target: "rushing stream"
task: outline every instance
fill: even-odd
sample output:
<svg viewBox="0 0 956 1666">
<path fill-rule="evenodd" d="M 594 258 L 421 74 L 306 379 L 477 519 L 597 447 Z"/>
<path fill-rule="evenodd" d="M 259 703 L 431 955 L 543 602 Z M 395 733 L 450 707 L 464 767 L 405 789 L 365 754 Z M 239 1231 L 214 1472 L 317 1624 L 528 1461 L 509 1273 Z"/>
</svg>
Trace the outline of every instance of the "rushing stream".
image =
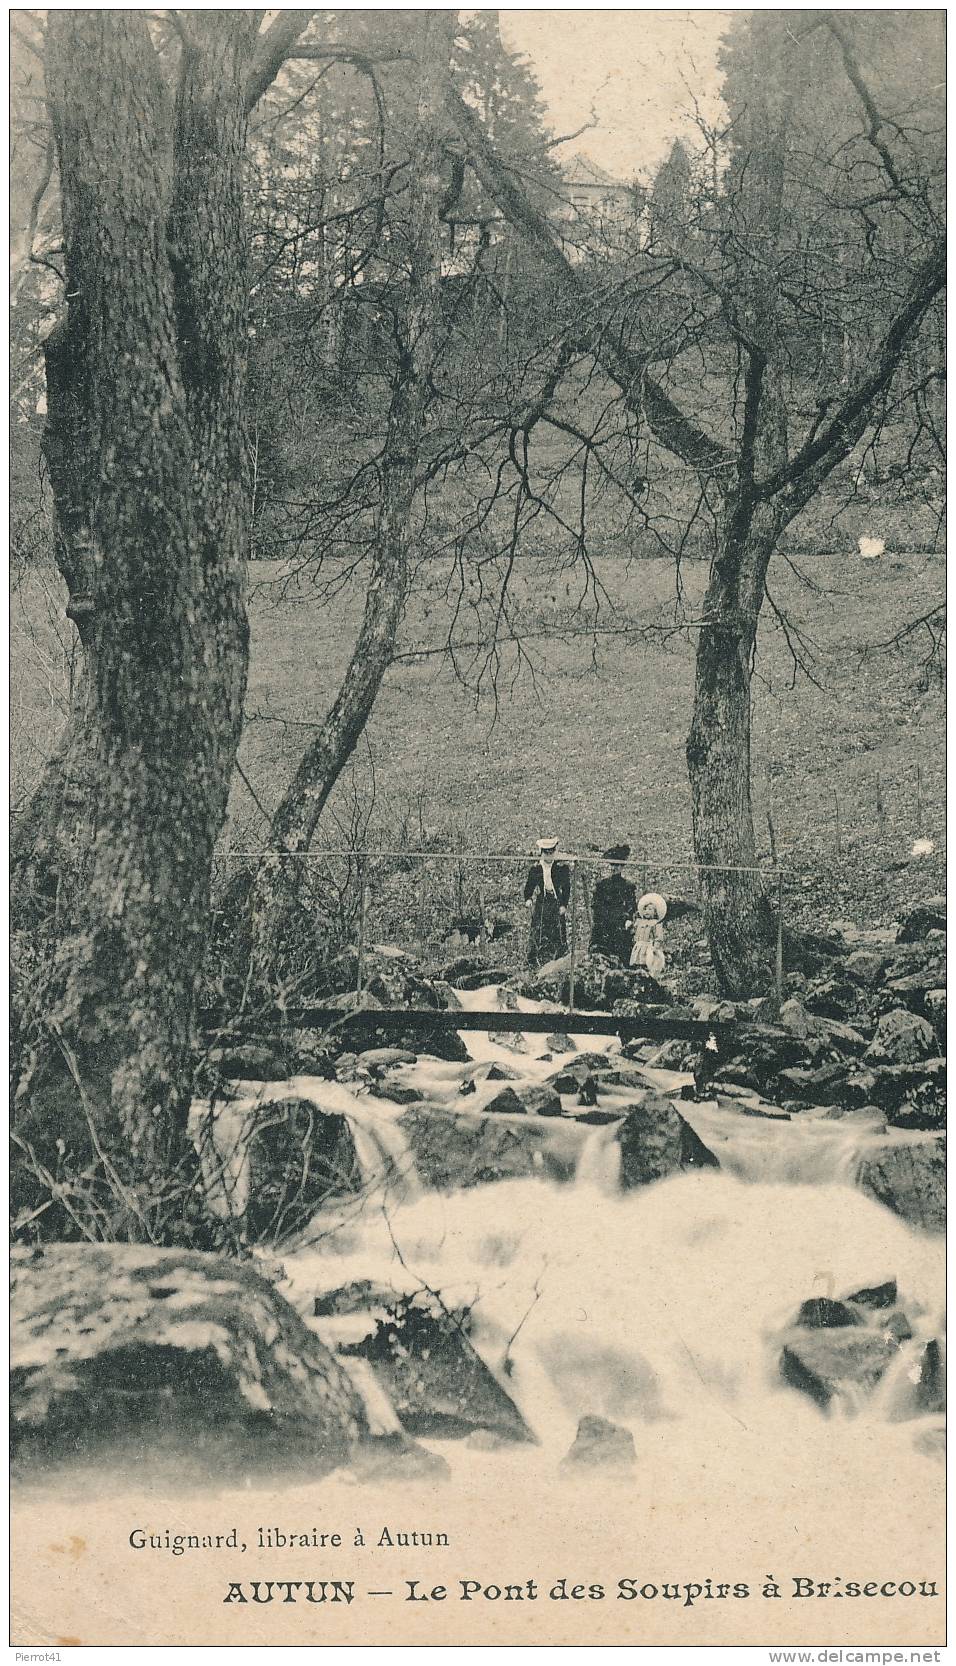
<svg viewBox="0 0 956 1666">
<path fill-rule="evenodd" d="M 257 1252 L 263 1269 L 328 1346 L 360 1341 L 373 1321 L 367 1312 L 315 1318 L 315 1297 L 363 1279 L 396 1295 L 437 1291 L 447 1310 L 470 1309 L 469 1338 L 484 1364 L 520 1411 L 534 1439 L 513 1441 L 481 1428 L 462 1439 L 421 1435 L 418 1443 L 444 1459 L 451 1475 L 343 1467 L 325 1476 L 304 1451 L 282 1469 L 261 1465 L 255 1441 L 230 1452 L 210 1497 L 185 1503 L 195 1461 L 171 1453 L 163 1473 L 146 1476 L 139 1458 L 84 1468 L 20 1503 L 19 1534 L 59 1551 L 97 1491 L 110 1494 L 110 1522 L 220 1526 L 268 1521 L 365 1531 L 370 1548 L 382 1526 L 449 1530 L 450 1548 L 429 1562 L 413 1551 L 305 1553 L 290 1568 L 295 1577 L 354 1574 L 363 1586 L 409 1578 L 568 1579 L 665 1579 L 885 1577 L 941 1580 L 941 1416 L 922 1410 L 917 1392 L 927 1341 L 943 1335 L 944 1251 L 942 1236 L 916 1230 L 853 1184 L 861 1156 L 879 1136 L 866 1122 L 746 1114 L 749 1107 L 678 1100 L 678 1108 L 721 1163 L 623 1191 L 617 1123 L 596 1126 L 572 1117 L 482 1116 L 503 1080 L 485 1081 L 477 1063 L 507 1064 L 521 1080 L 541 1082 L 583 1053 L 616 1052 L 617 1039 L 571 1034 L 579 1053 L 558 1053 L 541 1034 L 507 1038 L 467 1031 L 473 1066 L 424 1058 L 389 1070 L 389 1079 L 415 1089 L 422 1117 L 492 1125 L 562 1159 L 530 1176 L 442 1191 L 422 1182 L 407 1133 L 415 1118 L 362 1083 L 299 1077 L 280 1083 L 249 1083 L 213 1118 L 197 1104 L 193 1131 L 213 1137 L 220 1209 L 241 1212 L 251 1182 L 241 1135 L 263 1102 L 301 1096 L 348 1119 L 363 1180 L 361 1191 L 326 1205 L 295 1242 Z M 781 1352 L 802 1302 L 813 1296 L 838 1298 L 893 1280 L 909 1332 L 875 1390 L 838 1389 L 827 1411 L 781 1377 Z M 586 1416 L 605 1418 L 632 1437 L 635 1460 L 592 1469 L 563 1462 Z M 386 1385 L 367 1358 L 339 1356 L 364 1401 L 371 1430 L 386 1434 L 401 1428 Z M 632 1640 L 701 1641 L 680 1619 L 635 1602 Z M 801 1638 L 844 1641 L 843 1622 L 808 1606 Z M 291 1562 L 285 1554 L 246 1559 L 255 1578 L 287 1577 Z M 660 1092 L 678 1093 L 687 1076 L 634 1064 Z M 737 1640 L 715 1604 L 704 1619 L 708 1640 Z M 540 1641 L 519 1616 L 508 1620 L 509 1638 Z M 220 1604 L 223 1569 L 216 1562 L 206 1576 Z M 493 990 L 467 995 L 476 1008 L 495 1006 Z M 615 1090 L 602 1085 L 597 1109 L 614 1108 Z M 622 1114 L 636 1092 L 617 1089 Z M 888 1320 L 874 1312 L 868 1336 Z"/>
<path fill-rule="evenodd" d="M 249 1102 L 299 1093 L 348 1116 L 365 1184 L 361 1197 L 322 1213 L 297 1247 L 283 1251 L 285 1293 L 308 1319 L 316 1295 L 363 1278 L 401 1292 L 439 1290 L 446 1307 L 471 1309 L 471 1341 L 554 1459 L 568 1450 L 581 1415 L 598 1415 L 632 1430 L 638 1452 L 680 1441 L 680 1425 L 710 1431 L 714 1443 L 797 1450 L 801 1440 L 831 1441 L 837 1423 L 862 1457 L 874 1425 L 917 1464 L 915 1435 L 941 1420 L 914 1415 L 913 1390 L 925 1341 L 941 1334 L 944 1299 L 943 1242 L 908 1225 L 852 1186 L 862 1154 L 880 1135 L 866 1122 L 757 1116 L 713 1103 L 679 1102 L 679 1109 L 718 1158 L 721 1171 L 693 1171 L 622 1193 L 616 1125 L 572 1124 L 577 1152 L 573 1183 L 518 1178 L 447 1192 L 422 1189 L 400 1122 L 403 1108 L 350 1086 L 301 1077 L 250 1091 Z M 806 1297 L 840 1297 L 894 1278 L 912 1333 L 875 1394 L 837 1398 L 828 1416 L 779 1378 L 781 1338 Z M 460 1092 L 464 1067 L 424 1057 L 391 1073 L 426 1102 L 477 1118 L 502 1082 L 482 1082 L 465 1098 Z M 461 1032 L 474 1061 L 506 1063 L 525 1080 L 543 1081 L 576 1055 L 551 1053 L 542 1034 L 497 1041 L 483 1032 Z M 309 1320 L 331 1344 L 355 1328 L 356 1320 Z M 646 1077 L 663 1092 L 676 1090 L 689 1076 L 650 1068 Z M 440 1443 L 456 1474 L 476 1458 L 460 1443 Z M 616 1038 L 576 1037 L 581 1051 L 614 1051 Z M 493 1004 L 493 990 L 476 990 L 463 998 L 477 1008 Z M 546 1138 L 569 1140 L 568 1120 L 555 1118 Z M 530 1457 L 513 1452 L 493 1460 L 526 1467 Z M 601 1106 L 614 1108 L 614 1093 L 601 1093 Z M 634 1091 L 619 1089 L 622 1111 Z"/>
</svg>

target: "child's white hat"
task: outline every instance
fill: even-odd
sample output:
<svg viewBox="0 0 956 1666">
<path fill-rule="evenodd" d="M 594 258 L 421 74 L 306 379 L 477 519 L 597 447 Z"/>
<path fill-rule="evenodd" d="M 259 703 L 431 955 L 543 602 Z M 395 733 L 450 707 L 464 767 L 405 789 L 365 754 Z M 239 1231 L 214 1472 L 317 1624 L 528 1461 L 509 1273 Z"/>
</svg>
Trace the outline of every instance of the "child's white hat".
<svg viewBox="0 0 956 1666">
<path fill-rule="evenodd" d="M 654 911 L 654 917 L 659 921 L 663 920 L 667 911 L 667 903 L 661 895 L 656 893 L 645 893 L 639 900 L 637 906 L 638 913 L 642 913 L 646 908 L 651 907 Z"/>
</svg>

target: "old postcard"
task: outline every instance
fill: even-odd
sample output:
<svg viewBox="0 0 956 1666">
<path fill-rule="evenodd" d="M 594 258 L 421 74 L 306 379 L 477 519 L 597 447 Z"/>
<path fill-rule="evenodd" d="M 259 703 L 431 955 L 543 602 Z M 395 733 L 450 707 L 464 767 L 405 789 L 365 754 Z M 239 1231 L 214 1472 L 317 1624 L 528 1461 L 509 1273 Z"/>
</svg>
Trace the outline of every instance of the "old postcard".
<svg viewBox="0 0 956 1666">
<path fill-rule="evenodd" d="M 938 1660 L 944 1624 L 945 794 L 944 767 L 945 14 L 940 10 L 436 10 L 27 9 L 12 12 L 11 683 L 13 1646 L 25 1662 L 81 1646 L 582 1645 L 804 1648 L 812 1659 Z"/>
</svg>

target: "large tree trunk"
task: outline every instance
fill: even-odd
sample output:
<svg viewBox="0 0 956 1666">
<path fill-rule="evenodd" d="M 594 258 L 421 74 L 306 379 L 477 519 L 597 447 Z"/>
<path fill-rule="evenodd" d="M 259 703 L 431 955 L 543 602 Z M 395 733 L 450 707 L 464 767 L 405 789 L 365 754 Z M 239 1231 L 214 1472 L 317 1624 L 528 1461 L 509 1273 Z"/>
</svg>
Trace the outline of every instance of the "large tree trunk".
<svg viewBox="0 0 956 1666">
<path fill-rule="evenodd" d="M 720 532 L 722 547 L 712 566 L 698 642 L 693 713 L 686 752 L 691 793 L 695 857 L 701 868 L 699 881 L 712 959 L 721 989 L 732 996 L 746 996 L 767 987 L 772 966 L 772 922 L 765 879 L 759 875 L 751 798 L 751 676 L 763 583 L 778 531 L 770 515 L 745 518 L 744 525 L 729 509 Z"/>
<path fill-rule="evenodd" d="M 744 351 L 743 404 L 733 490 L 726 494 L 698 641 L 694 707 L 687 748 L 696 859 L 701 866 L 700 883 L 712 960 L 721 989 L 732 995 L 749 995 L 768 984 L 771 964 L 771 922 L 763 878 L 758 874 L 751 796 L 751 675 L 768 565 L 786 517 L 779 508 L 761 500 L 757 482 L 786 464 L 788 449 L 787 407 L 784 391 L 786 367 L 779 327 L 779 250 L 790 98 L 787 31 L 776 17 L 755 20 L 753 37 L 762 43 L 764 75 L 746 119 L 747 166 L 731 174 L 727 213 L 735 251 L 734 295 Z"/>
<path fill-rule="evenodd" d="M 48 14 L 47 87 L 60 163 L 69 317 L 48 361 L 48 456 L 57 514 L 57 550 L 86 652 L 89 728 L 97 766 L 83 887 L 59 955 L 47 1036 L 23 1093 L 34 1101 L 68 1089 L 80 1102 L 115 1170 L 126 1207 L 120 1226 L 134 1236 L 152 1235 L 158 1216 L 154 1199 L 182 1142 L 190 1087 L 194 989 L 207 929 L 211 864 L 239 738 L 247 663 L 247 630 L 241 591 L 248 523 L 242 406 L 246 302 L 241 180 L 247 67 L 257 27 L 257 13 L 178 13 L 182 39 L 179 83 L 174 113 L 142 12 L 65 11 Z"/>
<path fill-rule="evenodd" d="M 444 126 L 442 112 L 453 34 L 453 13 L 427 11 L 417 14 L 418 104 L 413 140 L 407 240 L 407 286 L 401 311 L 395 320 L 398 358 L 381 466 L 381 488 L 363 622 L 343 682 L 319 732 L 303 756 L 272 821 L 271 840 L 274 852 L 259 869 L 253 901 L 254 959 L 259 975 L 269 981 L 279 953 L 283 911 L 293 906 L 297 887 L 296 863 L 286 858 L 308 851 L 327 801 L 361 736 L 394 655 L 396 639 L 408 593 L 413 512 L 430 373 L 440 337 L 440 212 L 443 195 Z"/>
</svg>

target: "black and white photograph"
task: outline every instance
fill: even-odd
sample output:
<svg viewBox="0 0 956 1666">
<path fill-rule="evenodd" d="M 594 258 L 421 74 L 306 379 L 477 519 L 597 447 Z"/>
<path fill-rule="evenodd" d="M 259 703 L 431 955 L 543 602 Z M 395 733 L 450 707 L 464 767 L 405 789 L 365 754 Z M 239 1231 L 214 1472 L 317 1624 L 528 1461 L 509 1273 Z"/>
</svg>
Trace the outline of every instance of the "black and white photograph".
<svg viewBox="0 0 956 1666">
<path fill-rule="evenodd" d="M 945 1639 L 946 719 L 945 645 L 946 11 L 920 7 L 454 10 L 52 8 L 9 10 L 11 275 L 9 366 L 11 1646 L 26 1663 L 80 1648 L 446 1646 L 814 1649 L 771 1659 L 939 1661 Z"/>
</svg>

